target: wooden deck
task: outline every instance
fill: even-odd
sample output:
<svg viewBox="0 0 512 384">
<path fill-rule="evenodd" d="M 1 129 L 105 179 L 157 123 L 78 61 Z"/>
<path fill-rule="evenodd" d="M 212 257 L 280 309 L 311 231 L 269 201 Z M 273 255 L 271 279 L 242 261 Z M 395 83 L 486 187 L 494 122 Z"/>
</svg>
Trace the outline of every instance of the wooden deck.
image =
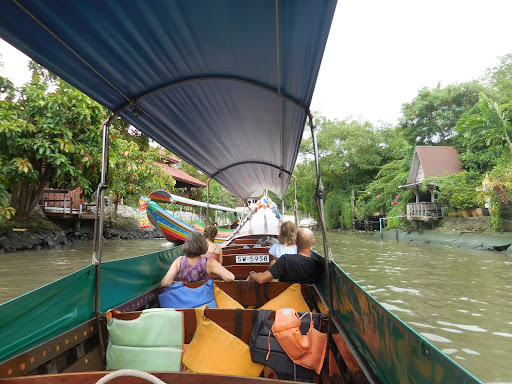
<svg viewBox="0 0 512 384">
<path fill-rule="evenodd" d="M 421 202 L 417 203 L 411 203 L 407 204 L 407 221 L 436 221 L 442 219 L 444 215 L 443 214 L 442 206 L 440 204 L 429 202 Z"/>
<path fill-rule="evenodd" d="M 48 189 L 43 191 L 43 194 L 39 202 L 39 205 L 43 211 L 44 214 L 49 217 L 60 218 L 94 219 L 96 215 L 93 208 L 95 208 L 95 204 L 86 203 L 84 198 L 82 198 L 80 189 L 71 190 L 57 189 Z"/>
</svg>

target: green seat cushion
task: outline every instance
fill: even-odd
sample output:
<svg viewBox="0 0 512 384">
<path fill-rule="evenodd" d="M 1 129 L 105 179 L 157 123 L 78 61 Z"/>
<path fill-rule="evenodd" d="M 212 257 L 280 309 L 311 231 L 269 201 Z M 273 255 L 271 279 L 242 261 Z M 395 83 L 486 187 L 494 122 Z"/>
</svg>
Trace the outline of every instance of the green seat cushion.
<svg viewBox="0 0 512 384">
<path fill-rule="evenodd" d="M 154 309 L 144 310 L 138 318 L 133 320 L 107 319 L 107 327 L 109 335 L 109 340 L 107 350 L 107 369 L 111 370 L 124 369 L 134 369 L 150 371 L 179 371 L 180 367 L 183 342 L 183 313 L 170 309 L 156 308 Z"/>
</svg>

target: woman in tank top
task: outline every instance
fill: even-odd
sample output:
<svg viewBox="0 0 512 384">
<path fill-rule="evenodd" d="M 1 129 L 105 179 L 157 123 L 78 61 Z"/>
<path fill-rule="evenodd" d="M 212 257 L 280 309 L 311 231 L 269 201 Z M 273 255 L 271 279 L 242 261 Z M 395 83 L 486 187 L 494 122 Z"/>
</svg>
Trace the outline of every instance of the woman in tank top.
<svg viewBox="0 0 512 384">
<path fill-rule="evenodd" d="M 175 279 L 186 283 L 199 282 L 203 282 L 209 280 L 212 274 L 216 274 L 225 281 L 234 281 L 234 275 L 221 265 L 218 261 L 209 257 L 205 258 L 201 256 L 207 252 L 208 246 L 204 237 L 200 232 L 192 231 L 188 236 L 183 246 L 183 250 L 185 255 L 178 258 L 174 261 L 166 274 L 163 278 L 161 282 L 162 287 L 166 287 L 171 285 Z"/>
<path fill-rule="evenodd" d="M 208 245 L 208 249 L 204 257 L 211 257 L 218 261 L 222 265 L 222 249 L 220 245 L 214 243 L 215 238 L 218 232 L 216 225 L 207 225 L 204 231 L 204 236 L 206 241 Z"/>
</svg>

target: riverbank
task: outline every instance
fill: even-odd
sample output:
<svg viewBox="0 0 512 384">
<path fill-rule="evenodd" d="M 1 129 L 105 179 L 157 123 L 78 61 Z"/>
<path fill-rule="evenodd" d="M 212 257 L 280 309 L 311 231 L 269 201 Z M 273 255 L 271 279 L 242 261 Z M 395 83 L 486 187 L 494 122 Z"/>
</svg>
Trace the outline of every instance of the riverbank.
<svg viewBox="0 0 512 384">
<path fill-rule="evenodd" d="M 512 232 L 490 232 L 487 218 L 484 217 L 480 218 L 447 218 L 443 219 L 442 225 L 432 230 L 422 229 L 418 230 L 392 229 L 383 231 L 383 238 L 396 240 L 397 236 L 399 241 L 407 241 L 424 243 L 452 247 L 480 250 L 505 252 L 512 253 Z M 375 232 L 373 236 L 380 236 L 379 232 Z"/>
<path fill-rule="evenodd" d="M 76 243 L 92 241 L 94 236 L 94 220 L 50 220 L 43 216 L 38 215 L 26 221 L 12 221 L 0 229 L 0 253 L 63 247 Z M 160 230 L 153 228 L 146 228 L 142 229 L 138 227 L 137 209 L 120 206 L 118 210 L 118 221 L 105 221 L 104 232 L 104 240 L 138 240 L 162 238 Z"/>
</svg>

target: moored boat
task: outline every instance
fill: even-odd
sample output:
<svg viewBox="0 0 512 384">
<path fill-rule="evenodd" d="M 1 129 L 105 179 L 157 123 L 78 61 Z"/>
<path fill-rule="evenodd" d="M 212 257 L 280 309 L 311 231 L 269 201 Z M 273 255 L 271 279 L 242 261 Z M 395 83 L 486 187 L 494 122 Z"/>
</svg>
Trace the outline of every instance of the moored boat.
<svg viewBox="0 0 512 384">
<path fill-rule="evenodd" d="M 149 219 L 152 224 L 161 231 L 164 237 L 169 241 L 179 244 L 183 243 L 188 235 L 193 230 L 204 231 L 205 224 L 200 221 L 196 221 L 192 223 L 188 223 L 175 216 L 169 209 L 170 206 L 179 205 L 204 208 L 208 210 L 210 209 L 223 212 L 228 212 L 240 215 L 248 213 L 248 209 L 240 208 L 230 208 L 212 204 L 201 202 L 175 195 L 163 190 L 153 192 L 146 197 L 140 197 L 144 205 Z M 233 229 L 225 228 L 218 228 L 218 233 L 214 242 L 221 244 L 233 233 Z M 162 203 L 168 204 L 166 210 L 157 204 Z"/>
<path fill-rule="evenodd" d="M 105 2 L 100 0 L 77 2 L 15 0 L 3 2 L 0 17 L 0 36 L 114 112 L 105 122 L 102 177 L 98 189 L 98 202 L 103 202 L 108 162 L 108 126 L 113 119 L 121 117 L 171 151 L 199 169 L 245 201 L 253 192 L 264 188 L 284 196 L 296 162 L 305 123 L 309 121 L 316 150 L 313 117 L 309 109 L 313 92 L 336 3 L 328 0 L 204 1 Z M 100 219 L 93 264 L 59 280 L 0 306 L 0 382 L 25 383 L 94 382 L 106 374 L 107 312 L 127 321 L 141 317 L 140 310 L 159 307 L 160 280 L 174 259 L 183 253 L 180 246 L 162 252 L 106 263 L 101 262 L 103 205 L 99 204 Z M 330 258 L 325 233 L 320 165 L 317 158 L 317 199 L 324 240 L 325 276 L 316 284 L 301 284 L 296 291 L 306 304 L 305 311 L 317 313 L 319 331 L 327 334 L 327 352 L 320 371 L 313 374 L 311 381 L 325 383 L 353 382 L 368 383 L 449 383 L 458 382 L 475 383 L 479 381 L 380 305 L 348 276 Z M 264 285 L 251 284 L 245 279 L 251 270 L 264 269 L 269 265 L 258 257 L 268 255 L 268 249 L 255 246 L 258 238 L 277 234 L 263 208 L 263 221 L 256 220 L 256 213 L 249 216 L 223 247 L 233 260 L 225 259 L 238 280 L 231 283 L 218 282 L 217 287 L 243 308 L 206 309 L 203 315 L 232 336 L 238 344 L 250 342 L 254 318 L 264 306 L 291 287 L 289 283 L 275 282 Z M 152 372 L 168 382 L 273 382 L 268 371 L 262 379 L 244 375 L 230 376 L 231 372 L 183 373 L 179 371 L 170 373 Z M 199 318 L 194 310 L 177 308 L 182 315 L 183 339 L 179 349 L 190 348 L 197 333 L 195 326 Z M 219 366 L 226 359 L 213 348 L 207 352 L 218 358 Z"/>
</svg>

